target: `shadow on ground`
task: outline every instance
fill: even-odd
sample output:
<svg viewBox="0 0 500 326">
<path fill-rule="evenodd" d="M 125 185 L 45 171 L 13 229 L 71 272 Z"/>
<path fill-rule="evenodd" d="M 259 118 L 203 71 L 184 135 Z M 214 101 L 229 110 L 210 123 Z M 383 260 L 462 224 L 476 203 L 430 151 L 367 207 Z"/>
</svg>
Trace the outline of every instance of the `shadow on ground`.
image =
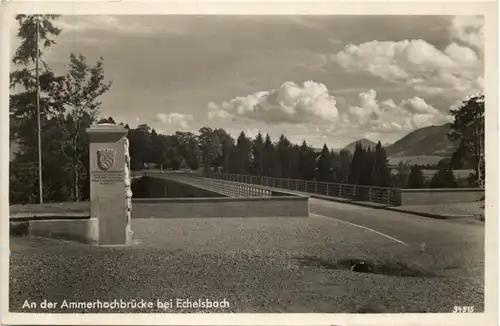
<svg viewBox="0 0 500 326">
<path fill-rule="evenodd" d="M 410 266 L 404 262 L 394 261 L 374 262 L 362 259 L 352 258 L 353 259 L 328 260 L 310 256 L 305 256 L 301 257 L 295 257 L 295 260 L 300 264 L 304 266 L 310 266 L 334 270 L 349 270 L 358 273 L 366 273 L 400 277 L 435 278 L 440 276 L 434 272 L 430 271 L 414 266 Z"/>
</svg>

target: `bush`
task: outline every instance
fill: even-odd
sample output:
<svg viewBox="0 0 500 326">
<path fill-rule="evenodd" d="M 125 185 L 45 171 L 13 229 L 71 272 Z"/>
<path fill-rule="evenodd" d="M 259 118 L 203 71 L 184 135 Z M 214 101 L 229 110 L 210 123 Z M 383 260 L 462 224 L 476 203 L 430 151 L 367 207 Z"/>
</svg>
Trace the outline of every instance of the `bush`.
<svg viewBox="0 0 500 326">
<path fill-rule="evenodd" d="M 28 235 L 29 231 L 29 222 L 11 222 L 10 225 L 10 235 L 13 236 L 21 236 Z"/>
<path fill-rule="evenodd" d="M 411 189 L 416 189 L 423 188 L 425 184 L 425 178 L 419 166 L 415 165 L 411 167 L 407 183 L 407 187 Z"/>
<path fill-rule="evenodd" d="M 456 188 L 458 185 L 454 174 L 452 170 L 450 169 L 441 169 L 434 174 L 430 182 L 430 187 L 433 188 Z"/>
</svg>

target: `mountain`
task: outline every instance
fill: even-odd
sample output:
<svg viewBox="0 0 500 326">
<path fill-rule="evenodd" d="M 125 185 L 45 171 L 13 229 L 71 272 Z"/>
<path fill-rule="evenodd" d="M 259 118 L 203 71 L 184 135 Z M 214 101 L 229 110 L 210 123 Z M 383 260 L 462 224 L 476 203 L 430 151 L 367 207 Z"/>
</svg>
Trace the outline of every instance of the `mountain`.
<svg viewBox="0 0 500 326">
<path fill-rule="evenodd" d="M 385 148 L 388 157 L 399 157 L 416 156 L 429 155 L 447 157 L 451 156 L 456 146 L 448 139 L 447 134 L 449 133 L 451 124 L 446 124 L 439 126 L 431 126 L 418 129 L 405 136 L 391 145 Z"/>
<path fill-rule="evenodd" d="M 362 147 L 365 148 L 369 147 L 372 148 L 376 148 L 374 147 L 378 144 L 366 138 L 364 138 L 353 142 L 344 147 L 344 149 L 350 151 L 350 152 L 354 152 L 357 143 L 361 143 Z"/>
</svg>

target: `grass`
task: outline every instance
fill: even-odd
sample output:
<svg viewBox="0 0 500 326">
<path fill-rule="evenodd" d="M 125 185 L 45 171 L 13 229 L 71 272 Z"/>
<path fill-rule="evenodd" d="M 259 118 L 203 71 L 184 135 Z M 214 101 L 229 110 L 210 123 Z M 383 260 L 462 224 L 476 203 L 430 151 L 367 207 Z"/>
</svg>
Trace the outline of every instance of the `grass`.
<svg viewBox="0 0 500 326">
<path fill-rule="evenodd" d="M 166 301 L 176 298 L 226 300 L 230 302 L 230 309 L 213 309 L 208 312 L 292 312 L 296 313 L 385 312 L 450 312 L 455 305 L 475 305 L 475 311 L 484 310 L 484 243 L 460 245 L 460 239 L 449 247 L 429 248 L 425 251 L 396 243 L 377 234 L 327 218 L 312 217 L 308 218 L 185 219 L 179 220 L 142 219 L 133 221 L 133 231 L 142 244 L 124 248 L 101 248 L 72 243 L 23 237 L 11 237 L 10 275 L 10 311 L 41 311 L 21 309 L 24 300 L 60 302 L 65 299 L 82 301 L 123 299 L 132 300 Z M 365 259 L 378 266 L 421 271 L 417 277 L 413 276 L 355 273 L 343 267 L 345 260 Z M 178 308 L 168 312 L 202 312 L 198 310 Z M 156 310 L 142 311 L 129 309 L 111 312 L 160 312 Z M 72 310 L 53 310 L 49 312 L 84 312 Z M 106 312 L 106 310 L 85 310 L 85 312 Z"/>
<path fill-rule="evenodd" d="M 485 201 L 481 202 L 452 203 L 431 205 L 413 205 L 401 206 L 401 208 L 410 210 L 418 212 L 429 213 L 443 215 L 447 215 L 466 216 L 479 217 L 480 215 L 484 215 L 484 202 Z"/>
</svg>

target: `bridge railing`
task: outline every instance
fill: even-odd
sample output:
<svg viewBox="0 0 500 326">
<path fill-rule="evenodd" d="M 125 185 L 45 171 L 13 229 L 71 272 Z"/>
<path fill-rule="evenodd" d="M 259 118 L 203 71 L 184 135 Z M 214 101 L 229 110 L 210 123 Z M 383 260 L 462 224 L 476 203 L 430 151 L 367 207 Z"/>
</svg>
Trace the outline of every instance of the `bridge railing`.
<svg viewBox="0 0 500 326">
<path fill-rule="evenodd" d="M 201 178 L 198 176 L 191 176 L 188 174 L 181 173 L 177 174 L 173 173 L 161 174 L 163 179 L 164 178 L 193 186 L 210 191 L 225 195 L 229 197 L 239 198 L 246 197 L 268 197 L 273 195 L 272 190 L 257 185 L 253 185 L 214 178 Z M 143 174 L 154 176 L 154 173 L 148 172 Z"/>
<path fill-rule="evenodd" d="M 359 185 L 324 182 L 281 178 L 223 173 L 209 173 L 205 176 L 210 179 L 234 182 L 246 184 L 259 185 L 267 187 L 290 190 L 300 192 L 342 198 L 359 201 L 367 201 L 377 203 L 392 205 L 400 205 L 401 197 L 400 190 L 396 188 L 384 187 L 363 186 Z"/>
</svg>

